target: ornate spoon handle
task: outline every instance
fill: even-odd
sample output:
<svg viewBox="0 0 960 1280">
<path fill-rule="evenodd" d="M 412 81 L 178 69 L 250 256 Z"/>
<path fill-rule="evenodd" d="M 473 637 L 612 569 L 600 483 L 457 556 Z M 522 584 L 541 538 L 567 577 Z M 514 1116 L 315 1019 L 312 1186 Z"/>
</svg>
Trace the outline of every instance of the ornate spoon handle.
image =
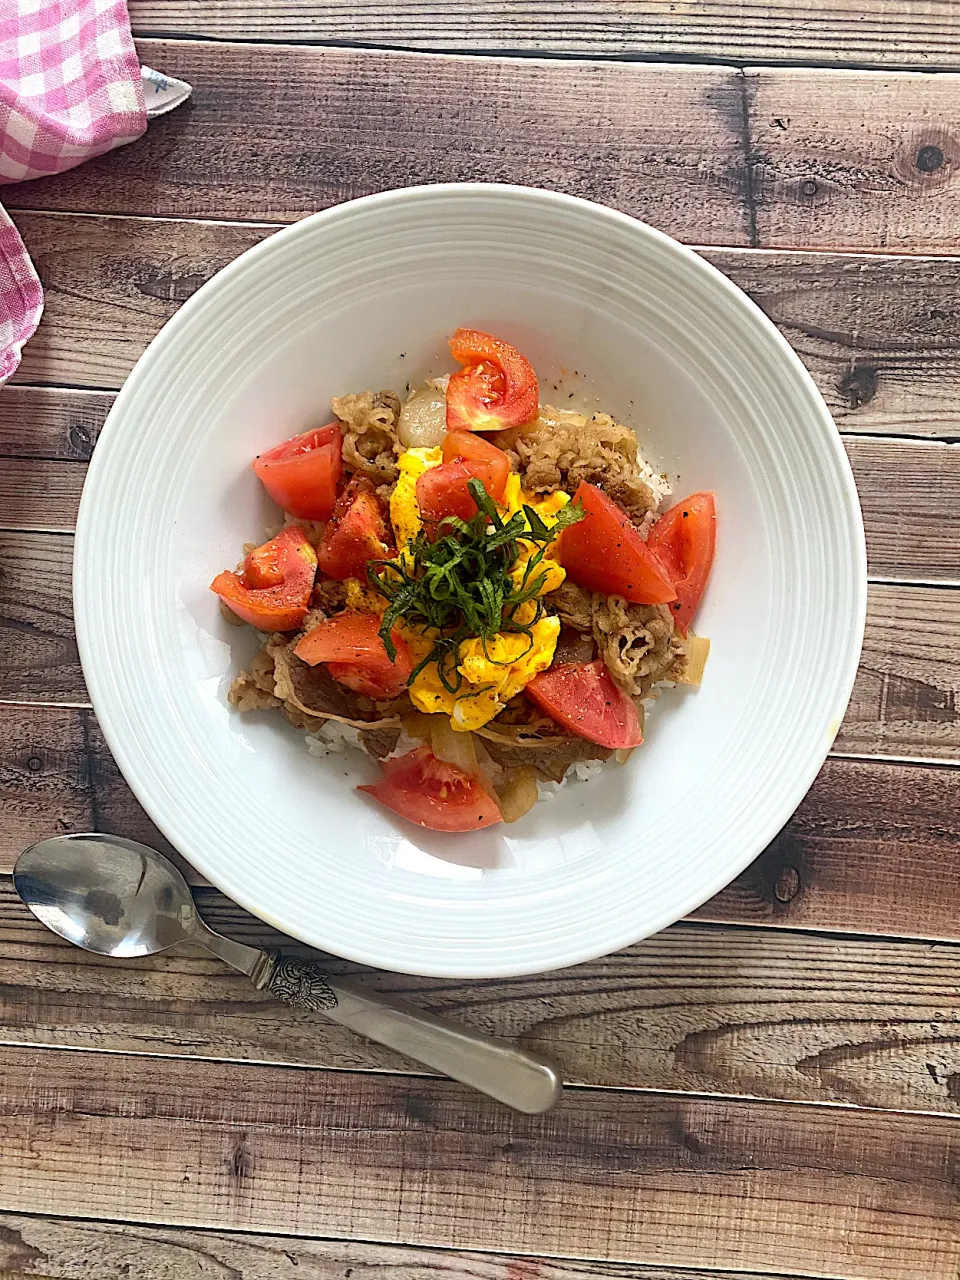
<svg viewBox="0 0 960 1280">
<path fill-rule="evenodd" d="M 557 1068 L 547 1060 L 512 1044 L 428 1013 L 397 997 L 372 992 L 360 983 L 327 975 L 318 964 L 273 952 L 253 978 L 255 985 L 291 1005 L 312 1012 L 320 1012 L 347 1027 L 524 1112 L 539 1113 L 550 1109 L 560 1097 L 563 1085 Z"/>
</svg>

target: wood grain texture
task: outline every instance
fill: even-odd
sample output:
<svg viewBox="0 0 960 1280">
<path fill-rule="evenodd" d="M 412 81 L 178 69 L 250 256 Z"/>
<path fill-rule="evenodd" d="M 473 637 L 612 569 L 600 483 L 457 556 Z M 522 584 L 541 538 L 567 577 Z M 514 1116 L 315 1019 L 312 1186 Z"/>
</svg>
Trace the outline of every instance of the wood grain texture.
<svg viewBox="0 0 960 1280">
<path fill-rule="evenodd" d="M 59 702 L 87 702 L 87 698 L 75 638 L 71 595 L 72 537 L 0 533 L 0 642 L 3 646 L 3 660 L 0 664 L 0 698 Z"/>
<path fill-rule="evenodd" d="M 187 0 L 131 0 L 129 8 L 135 34 L 197 36 L 225 40 L 279 40 L 291 42 L 338 42 L 479 53 L 514 52 L 602 57 L 707 58 L 724 61 L 803 62 L 909 67 L 924 70 L 960 67 L 960 46 L 955 11 L 948 0 L 900 0 L 887 4 L 873 0 L 856 7 L 839 0 L 823 5 L 708 0 L 680 10 L 664 0 L 482 0 L 478 3 L 425 0 L 351 0 L 345 4 L 326 0 L 207 0 L 202 6 Z"/>
<path fill-rule="evenodd" d="M 53 461 L 88 462 L 104 421 L 114 399 L 113 394 L 88 390 L 7 385 L 0 397 L 0 457 L 24 459 L 35 458 Z"/>
<path fill-rule="evenodd" d="M 360 973 L 371 988 L 404 995 L 419 1006 L 498 1035 L 512 1037 L 558 1062 L 567 1081 L 601 1086 L 672 1090 L 960 1114 L 960 1000 L 956 980 L 959 952 L 955 945 L 841 939 L 788 932 L 681 924 L 618 954 L 556 973 L 519 979 L 463 983 L 365 971 L 340 959 L 327 960 L 332 973 Z M 411 1062 L 324 1019 L 296 1013 L 252 989 L 248 980 L 192 947 L 158 957 L 119 962 L 79 952 L 32 920 L 7 882 L 0 882 L 0 1042 L 354 1069 L 411 1070 Z M 213 889 L 197 890 L 201 914 L 216 930 L 250 944 L 315 955 L 244 912 Z"/>
<path fill-rule="evenodd" d="M 786 828 L 757 863 L 696 914 L 705 920 L 951 940 L 960 939 L 960 918 L 954 906 L 960 893 L 960 771 L 954 767 L 922 766 L 831 758 Z M 133 797 L 108 752 L 92 712 L 83 709 L 0 704 L 0 873 L 9 872 L 24 845 L 58 831 L 98 829 L 123 834 L 169 849 Z M 186 874 L 196 884 L 200 878 L 187 867 Z"/>
<path fill-rule="evenodd" d="M 360 194 L 421 183 L 468 180 L 503 181 L 555 188 L 625 209 L 685 239 L 719 243 L 750 243 L 741 86 L 732 68 L 469 58 L 366 51 L 147 40 L 138 45 L 142 61 L 188 80 L 195 88 L 190 104 L 153 122 L 143 140 L 64 174 L 6 188 L 6 207 L 286 222 Z"/>
<path fill-rule="evenodd" d="M 85 728 L 86 713 L 74 708 L 30 708 L 0 704 L 0 827 L 3 849 L 2 870 L 9 873 L 20 850 L 43 837 L 60 833 L 95 829 L 95 813 L 91 787 Z"/>
<path fill-rule="evenodd" d="M 960 259 L 707 249 L 704 254 L 742 288 L 769 314 L 810 370 L 842 431 L 937 436 L 960 435 L 960 310 L 955 303 L 960 287 Z"/>
<path fill-rule="evenodd" d="M 311 1240 L 286 1236 L 122 1224 L 0 1213 L 0 1280 L 31 1277 L 44 1280 L 182 1280 L 195 1276 L 226 1280 L 408 1280 L 789 1280 L 784 1274 L 718 1272 L 574 1259 L 562 1259 L 379 1245 L 347 1240 Z"/>
<path fill-rule="evenodd" d="M 361 194 L 427 182 L 481 179 L 555 188 L 611 204 L 690 242 L 769 247 L 957 253 L 960 200 L 960 81 L 949 74 L 925 77 L 893 72 L 753 69 L 744 77 L 732 68 L 631 63 L 469 58 L 377 51 L 147 40 L 140 45 L 142 59 L 196 85 L 190 105 L 154 122 L 143 139 L 61 175 L 6 188 L 9 208 L 285 221 Z"/>
<path fill-rule="evenodd" d="M 748 1257 L 752 1267 L 872 1280 L 955 1280 L 957 1208 L 954 1175 L 960 1152 L 960 1128 L 949 1118 L 609 1091 L 569 1091 L 559 1109 L 543 1118 L 514 1115 L 452 1083 L 387 1076 L 38 1049 L 0 1049 L 0 1107 L 4 1129 L 4 1158 L 0 1165 L 0 1208 L 29 1202 L 37 1213 L 324 1235 L 387 1242 L 416 1238 L 423 1245 L 593 1257 L 663 1265 L 737 1268 Z"/>
<path fill-rule="evenodd" d="M 39 458 L 13 458 L 4 460 L 0 469 L 0 528 L 22 531 L 72 531 L 75 527 L 82 486 L 86 472 L 85 465 L 64 461 Z"/>
<path fill-rule="evenodd" d="M 745 80 L 750 123 L 752 194 L 758 243 L 767 247 L 865 248 L 882 251 L 927 252 L 960 251 L 960 78 L 952 75 L 924 76 L 870 72 L 750 69 Z"/>
<path fill-rule="evenodd" d="M 710 249 L 704 254 L 754 298 L 781 329 L 809 368 L 843 431 L 954 437 L 960 433 L 960 307 L 960 260 Z M 43 274 L 47 300 L 41 328 L 27 347 L 19 379 L 32 382 L 58 382 L 117 389 L 144 348 L 181 302 L 221 267 L 275 229 L 185 221 L 88 217 L 24 212 L 17 216 L 18 225 Z M 44 404 L 45 388 L 8 388 L 0 402 L 0 451 L 64 459 L 84 457 L 110 400 L 94 391 L 82 411 L 76 398 Z M 59 432 L 60 445 L 50 453 L 46 447 Z M 33 440 L 33 447 L 24 449 L 22 438 Z"/>
<path fill-rule="evenodd" d="M 932 758 L 960 762 L 960 593 L 954 590 L 937 591 L 935 596 L 920 588 L 874 584 L 868 591 L 868 617 L 861 660 L 853 694 L 835 744 L 835 750 L 853 754 L 878 754 L 910 758 Z"/>
<path fill-rule="evenodd" d="M 960 891 L 960 823 L 960 769 L 829 758 L 811 790 L 773 843 L 742 875 L 693 915 L 704 920 L 775 925 L 798 928 L 950 939 L 960 938 L 956 905 Z"/>
<path fill-rule="evenodd" d="M 960 445 L 929 441 L 903 441 L 849 437 L 845 443 L 860 495 L 868 549 L 868 572 L 874 577 L 911 581 L 926 580 L 960 585 Z"/>
<path fill-rule="evenodd" d="M 214 224 L 21 214 L 16 221 L 45 287 L 45 310 L 37 333 L 25 348 L 17 380 L 32 383 L 73 383 L 84 387 L 118 389 L 148 343 L 185 300 L 222 267 L 263 238 L 272 229 Z M 9 424 L 10 416 L 35 405 L 12 404 L 2 409 Z M 99 397 L 88 411 L 96 415 L 105 402 Z M 16 430 L 16 422 L 5 429 L 5 437 Z M 44 422 L 44 431 L 57 430 L 56 425 Z M 93 428 L 81 422 L 90 435 L 94 439 Z M 71 410 L 60 408 L 60 418 Z"/>
<path fill-rule="evenodd" d="M 157 830 L 132 795 L 107 748 L 95 716 L 88 709 L 56 706 L 20 706 L 0 701 L 0 873 L 10 872 L 21 849 L 49 835 L 94 830 L 126 835 L 162 849 L 186 871 L 186 865 Z M 190 871 L 191 881 L 202 884 L 202 878 Z"/>
</svg>

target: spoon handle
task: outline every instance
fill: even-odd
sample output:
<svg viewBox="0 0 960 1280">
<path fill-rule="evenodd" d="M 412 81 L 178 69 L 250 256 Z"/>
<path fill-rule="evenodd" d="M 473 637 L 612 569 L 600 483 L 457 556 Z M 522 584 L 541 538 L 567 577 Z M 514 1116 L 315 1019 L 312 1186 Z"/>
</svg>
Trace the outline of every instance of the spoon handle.
<svg viewBox="0 0 960 1280">
<path fill-rule="evenodd" d="M 511 1042 L 459 1025 L 422 1010 L 400 998 L 373 992 L 349 979 L 329 976 L 315 963 L 271 952 L 266 963 L 254 977 L 255 984 L 294 1007 L 322 1013 L 343 1025 L 482 1092 L 518 1110 L 530 1113 L 544 1113 L 561 1097 L 562 1081 L 557 1068 L 549 1060 L 514 1046 Z"/>
</svg>

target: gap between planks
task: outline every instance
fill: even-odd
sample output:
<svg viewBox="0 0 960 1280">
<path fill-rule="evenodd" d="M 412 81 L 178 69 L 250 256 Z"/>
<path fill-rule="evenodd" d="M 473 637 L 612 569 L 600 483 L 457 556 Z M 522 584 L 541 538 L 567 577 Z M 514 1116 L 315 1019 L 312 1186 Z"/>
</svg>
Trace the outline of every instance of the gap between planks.
<svg viewBox="0 0 960 1280">
<path fill-rule="evenodd" d="M 801 1273 L 770 1272 L 664 1268 L 656 1265 L 609 1263 L 570 1257 L 510 1254 L 494 1251 L 452 1251 L 436 1246 L 402 1242 L 389 1246 L 370 1240 L 284 1234 L 279 1224 L 270 1236 L 225 1229 L 221 1225 L 186 1228 L 146 1226 L 116 1218 L 78 1219 L 49 1217 L 19 1211 L 0 1213 L 0 1280 L 26 1280 L 26 1274 L 37 1275 L 37 1280 L 72 1280 L 95 1269 L 96 1280 L 125 1280 L 133 1266 L 137 1280 L 165 1280 L 201 1273 L 247 1280 L 349 1280 L 352 1274 L 402 1280 L 529 1280 L 797 1280 Z M 809 1274 L 809 1280 L 830 1280 L 834 1278 Z M 33 1264 L 44 1267 L 42 1277 L 33 1270 Z"/>
<path fill-rule="evenodd" d="M 954 180 L 959 154 L 956 77 L 752 67 L 743 72 L 724 66 L 471 57 L 235 43 L 148 40 L 140 42 L 143 59 L 195 85 L 190 106 L 154 121 L 144 139 L 64 174 L 6 188 L 7 207 L 286 221 L 365 193 L 441 181 L 502 181 L 568 190 L 642 218 L 683 239 L 735 245 L 751 243 L 750 191 L 760 246 L 953 253 L 960 214 L 960 186 Z"/>
<path fill-rule="evenodd" d="M 960 258 L 869 257 L 831 253 L 712 249 L 703 253 L 763 308 L 808 366 L 842 431 L 883 436 L 956 437 L 960 420 L 960 317 L 953 302 L 960 288 Z M 104 396 L 120 386 L 147 344 L 184 301 L 223 266 L 273 233 L 274 228 L 197 222 L 25 213 L 17 221 L 47 287 L 46 313 L 16 376 L 22 395 L 30 388 L 87 388 L 92 396 Z M 76 401 L 79 390 L 64 392 Z"/>
<path fill-rule="evenodd" d="M 400 1242 L 412 1233 L 425 1244 L 732 1270 L 748 1255 L 753 1267 L 878 1280 L 955 1280 L 957 1207 L 952 1169 L 960 1152 L 960 1131 L 954 1119 L 842 1108 L 599 1090 L 570 1091 L 556 1110 L 540 1118 L 512 1114 L 450 1082 L 305 1070 L 153 1058 L 148 1066 L 126 1055 L 101 1054 L 93 1071 L 87 1056 L 59 1050 L 0 1049 L 0 1095 L 5 1099 L 4 1158 L 0 1165 L 0 1204 L 27 1199 L 36 1212 L 236 1227 Z"/>
<path fill-rule="evenodd" d="M 960 41 L 949 5 L 873 0 L 853 10 L 837 0 L 813 7 L 804 2 L 782 5 L 753 1 L 737 4 L 711 0 L 678 13 L 656 0 L 553 0 L 495 0 L 406 3 L 384 0 L 372 5 L 353 0 L 338 5 L 312 0 L 291 4 L 216 0 L 201 7 L 180 0 L 130 0 L 131 23 L 136 38 L 181 39 L 413 49 L 462 54 L 558 58 L 687 60 L 706 63 L 793 65 L 935 72 L 960 69 Z"/>
<path fill-rule="evenodd" d="M 956 1116 L 960 1111 L 960 1000 L 956 987 L 959 946 L 787 929 L 775 934 L 763 929 L 685 922 L 614 954 L 555 973 L 482 982 L 422 978 L 368 970 L 332 956 L 321 962 L 338 975 L 358 976 L 373 989 L 401 996 L 430 1011 L 512 1039 L 557 1061 L 569 1083 L 594 1088 L 776 1100 Z M 326 1020 L 290 1012 L 196 947 L 182 947 L 162 956 L 118 961 L 81 953 L 32 920 L 6 878 L 0 881 L 0 1042 L 13 1045 L 332 1069 L 418 1073 L 409 1061 Z M 220 932 L 247 943 L 316 958 L 317 954 L 251 916 L 217 891 L 198 889 L 199 914 Z"/>
<path fill-rule="evenodd" d="M 958 922 L 954 905 L 960 894 L 957 817 L 960 808 L 960 771 L 931 762 L 920 768 L 873 760 L 861 761 L 830 757 L 792 818 L 756 862 L 694 915 L 715 922 L 942 940 L 958 938 Z M 21 849 L 54 832 L 104 830 L 152 843 L 173 857 L 195 885 L 199 876 L 170 847 L 136 801 L 110 755 L 92 711 L 0 703 L 0 799 L 0 869 L 9 871 Z"/>
</svg>

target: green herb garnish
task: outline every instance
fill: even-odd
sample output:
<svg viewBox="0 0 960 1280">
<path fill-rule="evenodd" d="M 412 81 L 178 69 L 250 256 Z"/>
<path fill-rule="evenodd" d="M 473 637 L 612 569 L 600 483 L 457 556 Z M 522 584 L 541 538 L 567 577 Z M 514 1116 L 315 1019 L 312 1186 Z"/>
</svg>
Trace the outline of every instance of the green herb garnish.
<svg viewBox="0 0 960 1280">
<path fill-rule="evenodd" d="M 548 572 L 541 567 L 549 546 L 562 530 L 584 518 L 582 506 L 572 503 L 561 508 L 550 527 L 528 504 L 505 521 L 480 482 L 473 478 L 467 485 L 479 511 L 467 522 L 453 516 L 443 521 L 435 540 L 424 529 L 410 542 L 399 559 L 372 561 L 367 566 L 368 581 L 388 602 L 379 631 L 391 661 L 397 655 L 391 632 L 398 619 L 439 632 L 433 648 L 411 674 L 408 684 L 429 664 L 436 661 L 441 682 L 449 693 L 459 692 L 463 677 L 458 670 L 459 646 L 465 639 L 480 638 L 485 657 L 493 663 L 485 645 L 499 632 L 524 633 L 528 638 L 527 654 L 533 646 L 532 626 L 545 614 L 541 594 Z M 538 548 L 525 563 L 519 586 L 511 576 L 521 557 L 524 543 Z M 535 604 L 534 616 L 519 622 L 518 609 L 532 600 Z"/>
</svg>

